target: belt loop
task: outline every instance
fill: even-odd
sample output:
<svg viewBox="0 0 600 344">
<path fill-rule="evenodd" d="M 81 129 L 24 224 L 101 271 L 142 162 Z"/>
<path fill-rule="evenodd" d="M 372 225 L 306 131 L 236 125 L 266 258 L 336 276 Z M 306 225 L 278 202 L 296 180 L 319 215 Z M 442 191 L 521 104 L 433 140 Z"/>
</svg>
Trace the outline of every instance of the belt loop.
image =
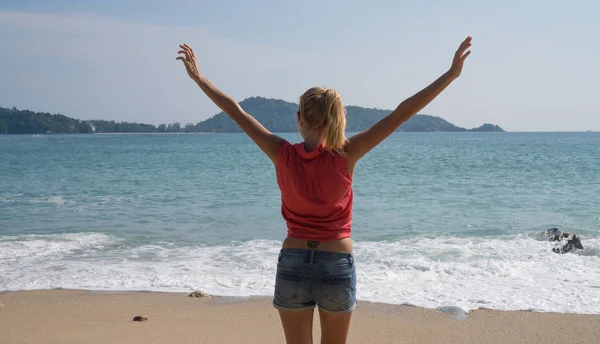
<svg viewBox="0 0 600 344">
<path fill-rule="evenodd" d="M 311 252 L 311 255 L 309 264 L 312 265 L 314 262 L 315 253 L 316 251 L 314 250 L 309 251 Z"/>
</svg>

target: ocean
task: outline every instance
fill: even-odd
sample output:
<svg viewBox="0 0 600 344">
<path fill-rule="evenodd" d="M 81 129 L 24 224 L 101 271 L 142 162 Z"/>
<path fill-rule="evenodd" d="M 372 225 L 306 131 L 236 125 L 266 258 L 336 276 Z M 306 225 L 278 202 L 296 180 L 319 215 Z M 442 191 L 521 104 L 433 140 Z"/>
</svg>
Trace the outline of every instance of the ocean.
<svg viewBox="0 0 600 344">
<path fill-rule="evenodd" d="M 243 134 L 110 135 L 0 136 L 0 291 L 62 288 L 113 291 L 189 292 L 196 289 L 223 296 L 272 296 L 277 256 L 286 231 L 280 212 L 280 198 L 271 161 Z M 354 177 L 355 202 L 353 226 L 359 300 L 435 308 L 452 306 L 467 310 L 481 308 L 586 313 L 600 313 L 600 133 L 396 133 L 359 162 Z M 544 231 L 553 227 L 580 235 L 586 248 L 566 255 L 551 252 L 558 244 L 547 240 Z M 298 134 L 284 134 L 289 141 L 299 142 Z"/>
</svg>

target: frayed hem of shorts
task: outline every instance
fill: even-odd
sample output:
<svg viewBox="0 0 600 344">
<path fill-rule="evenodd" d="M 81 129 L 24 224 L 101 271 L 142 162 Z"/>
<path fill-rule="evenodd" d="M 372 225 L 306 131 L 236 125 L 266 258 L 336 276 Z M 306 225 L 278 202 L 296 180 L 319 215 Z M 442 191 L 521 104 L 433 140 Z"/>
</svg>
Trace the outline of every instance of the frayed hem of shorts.
<svg viewBox="0 0 600 344">
<path fill-rule="evenodd" d="M 310 306 L 298 308 L 291 308 L 280 306 L 276 304 L 273 302 L 272 304 L 274 308 L 284 311 L 301 311 L 310 309 L 314 309 L 316 306 L 316 304 Z"/>
<path fill-rule="evenodd" d="M 354 305 L 347 309 L 339 311 L 333 311 L 327 310 L 321 307 L 319 307 L 319 309 L 327 313 L 336 314 L 340 314 L 349 313 L 353 311 L 356 308 L 357 304 L 355 303 Z"/>
</svg>

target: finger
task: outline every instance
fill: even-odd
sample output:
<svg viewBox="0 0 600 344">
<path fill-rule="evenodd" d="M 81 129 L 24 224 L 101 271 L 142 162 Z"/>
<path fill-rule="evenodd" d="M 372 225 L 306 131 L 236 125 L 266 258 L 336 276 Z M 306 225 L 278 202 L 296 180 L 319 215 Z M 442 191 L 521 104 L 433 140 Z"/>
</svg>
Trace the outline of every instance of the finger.
<svg viewBox="0 0 600 344">
<path fill-rule="evenodd" d="M 184 45 L 179 45 L 181 49 L 182 49 L 188 52 L 189 56 L 194 56 L 193 54 L 193 50 L 186 44 L 182 44 Z"/>
<path fill-rule="evenodd" d="M 180 56 L 175 58 L 177 59 L 175 60 L 179 60 L 183 62 L 184 66 L 186 66 L 187 69 L 190 66 L 190 62 L 185 59 L 184 57 Z"/>
<path fill-rule="evenodd" d="M 459 58 L 463 56 L 466 50 L 470 48 L 470 45 L 467 45 L 469 46 L 459 48 L 456 52 L 455 54 L 455 58 Z"/>
<path fill-rule="evenodd" d="M 189 49 L 190 52 L 192 57 L 196 57 L 195 56 L 193 49 L 188 45 L 186 44 L 188 43 L 184 43 L 184 46 Z"/>
<path fill-rule="evenodd" d="M 178 50 L 178 54 L 184 54 L 186 59 L 187 60 L 191 60 L 190 53 L 188 51 L 184 50 L 180 50 L 179 52 Z"/>
<path fill-rule="evenodd" d="M 473 37 L 469 36 L 460 44 L 463 45 L 470 44 L 472 40 L 472 38 Z"/>
<path fill-rule="evenodd" d="M 473 45 L 469 42 L 465 42 L 467 43 L 462 43 L 459 47 L 457 51 L 458 54 L 461 55 L 469 48 Z"/>
<path fill-rule="evenodd" d="M 471 51 L 467 51 L 461 58 L 462 62 L 463 61 L 471 54 Z"/>
<path fill-rule="evenodd" d="M 470 36 L 468 36 L 460 45 L 457 51 L 458 54 L 460 51 L 462 56 L 462 52 L 463 52 L 471 46 L 473 44 L 471 43 L 472 37 Z"/>
<path fill-rule="evenodd" d="M 182 61 L 182 62 L 186 68 L 187 69 L 188 62 L 186 61 L 184 57 L 179 56 L 179 57 L 176 58 L 176 60 L 178 60 Z"/>
<path fill-rule="evenodd" d="M 186 60 L 182 57 L 177 57 L 176 60 L 181 60 L 187 72 L 189 73 L 193 72 L 194 69 L 190 62 Z"/>
</svg>

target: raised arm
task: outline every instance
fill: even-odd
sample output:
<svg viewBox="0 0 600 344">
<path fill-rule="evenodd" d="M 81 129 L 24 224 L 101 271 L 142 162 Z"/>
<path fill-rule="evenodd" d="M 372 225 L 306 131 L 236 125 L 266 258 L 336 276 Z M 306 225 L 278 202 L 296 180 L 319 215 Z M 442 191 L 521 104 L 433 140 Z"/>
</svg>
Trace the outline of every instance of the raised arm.
<svg viewBox="0 0 600 344">
<path fill-rule="evenodd" d="M 390 114 L 375 124 L 370 128 L 351 137 L 345 146 L 345 150 L 352 168 L 355 163 L 363 156 L 395 131 L 405 122 L 422 109 L 434 99 L 453 81 L 460 76 L 465 59 L 471 52 L 466 50 L 471 46 L 471 37 L 467 37 L 461 44 L 456 52 L 450 69 L 431 84 L 411 97 L 405 100 Z"/>
<path fill-rule="evenodd" d="M 177 53 L 184 55 L 176 58 L 182 61 L 189 76 L 215 104 L 238 124 L 241 128 L 275 164 L 278 149 L 283 141 L 283 139 L 271 133 L 253 117 L 244 111 L 236 101 L 221 91 L 208 80 L 205 76 L 201 74 L 198 68 L 196 59 L 192 48 L 186 44 L 180 45 L 181 50 Z"/>
</svg>

